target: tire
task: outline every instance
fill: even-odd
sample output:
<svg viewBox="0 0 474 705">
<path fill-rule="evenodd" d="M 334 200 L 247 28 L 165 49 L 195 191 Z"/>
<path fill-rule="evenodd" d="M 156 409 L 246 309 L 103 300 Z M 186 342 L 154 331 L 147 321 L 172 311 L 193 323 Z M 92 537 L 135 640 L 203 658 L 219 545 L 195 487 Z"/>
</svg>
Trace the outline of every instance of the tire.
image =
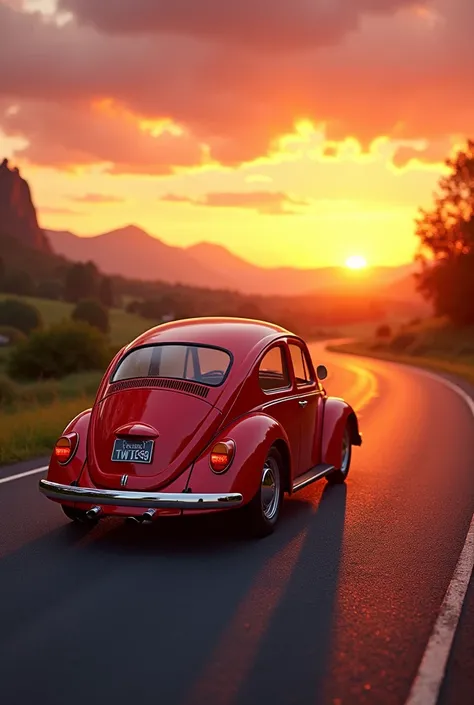
<svg viewBox="0 0 474 705">
<path fill-rule="evenodd" d="M 249 504 L 242 510 L 246 516 L 246 526 L 253 538 L 263 538 L 273 533 L 279 517 L 284 494 L 283 485 L 283 463 L 281 455 L 276 448 L 272 447 L 268 454 L 262 469 L 260 486 L 258 492 Z"/>
<path fill-rule="evenodd" d="M 65 505 L 61 505 L 62 510 L 66 517 L 76 524 L 86 525 L 94 525 L 99 520 L 92 520 L 87 518 L 85 511 L 78 510 L 71 507 Z"/>
<path fill-rule="evenodd" d="M 352 447 L 350 430 L 349 425 L 346 425 L 344 431 L 341 449 L 341 467 L 331 472 L 326 478 L 328 483 L 332 485 L 337 484 L 343 484 L 346 480 L 349 472 L 352 454 Z"/>
</svg>

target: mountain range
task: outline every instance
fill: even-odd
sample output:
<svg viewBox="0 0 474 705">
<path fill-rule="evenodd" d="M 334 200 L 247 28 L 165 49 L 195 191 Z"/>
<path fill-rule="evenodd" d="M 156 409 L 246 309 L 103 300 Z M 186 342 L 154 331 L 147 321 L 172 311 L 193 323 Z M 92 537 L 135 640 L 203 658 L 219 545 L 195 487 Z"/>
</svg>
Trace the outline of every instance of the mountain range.
<svg viewBox="0 0 474 705">
<path fill-rule="evenodd" d="M 185 248 L 168 245 L 134 224 L 96 236 L 80 237 L 68 231 L 45 230 L 46 234 L 54 252 L 74 261 L 93 261 L 104 274 L 121 275 L 127 278 L 149 281 L 161 280 L 168 282 L 215 289 L 229 289 L 249 294 L 264 295 L 299 295 L 322 291 L 326 293 L 355 293 L 372 294 L 386 298 L 404 300 L 416 299 L 419 304 L 413 277 L 414 265 L 410 264 L 394 267 L 372 267 L 366 270 L 354 272 L 342 267 L 309 268 L 303 269 L 288 267 L 270 268 L 260 267 L 237 256 L 223 246 L 204 242 Z"/>
</svg>

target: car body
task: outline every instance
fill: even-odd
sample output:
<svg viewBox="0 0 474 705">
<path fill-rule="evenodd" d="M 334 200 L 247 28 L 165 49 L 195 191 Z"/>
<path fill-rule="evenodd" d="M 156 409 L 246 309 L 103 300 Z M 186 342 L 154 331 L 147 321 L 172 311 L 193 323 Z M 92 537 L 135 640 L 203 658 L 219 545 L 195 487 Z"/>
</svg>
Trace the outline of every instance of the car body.
<svg viewBox="0 0 474 705">
<path fill-rule="evenodd" d="M 60 503 L 67 516 L 74 521 L 96 521 L 105 516 L 120 516 L 142 521 L 153 521 L 161 516 L 213 512 L 239 508 L 256 536 L 271 533 L 278 519 L 284 492 L 290 495 L 323 476 L 331 483 L 345 482 L 350 463 L 352 446 L 362 444 L 356 413 L 345 400 L 328 396 L 321 382 L 328 374 L 324 366 L 315 367 L 304 339 L 279 326 L 266 322 L 234 318 L 195 318 L 166 323 L 150 329 L 119 351 L 111 362 L 100 383 L 93 407 L 80 413 L 67 426 L 52 452 L 47 477 L 39 482 L 40 491 L 50 499 Z"/>
</svg>

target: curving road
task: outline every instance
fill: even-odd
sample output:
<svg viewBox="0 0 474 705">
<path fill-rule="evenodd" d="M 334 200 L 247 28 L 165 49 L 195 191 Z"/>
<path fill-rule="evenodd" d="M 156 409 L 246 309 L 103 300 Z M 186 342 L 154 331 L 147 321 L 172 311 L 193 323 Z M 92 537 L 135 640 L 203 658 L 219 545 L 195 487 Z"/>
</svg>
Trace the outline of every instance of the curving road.
<svg viewBox="0 0 474 705">
<path fill-rule="evenodd" d="M 359 410 L 365 445 L 355 450 L 347 486 L 312 485 L 287 502 L 277 533 L 259 543 L 242 540 L 234 519 L 167 520 L 149 527 L 129 526 L 110 519 L 85 535 L 67 522 L 58 508 L 38 494 L 39 472 L 2 483 L 7 478 L 44 464 L 40 461 L 0 470 L 0 701 L 12 705 L 83 705 L 89 703 L 188 705 L 360 705 L 405 705 L 464 544 L 474 510 L 474 418 L 467 404 L 448 387 L 411 369 L 384 362 L 330 354 L 319 344 L 312 347 L 313 359 L 329 365 L 328 393 L 345 397 Z M 474 590 L 468 590 L 438 701 L 439 705 L 471 705 L 474 701 Z"/>
</svg>

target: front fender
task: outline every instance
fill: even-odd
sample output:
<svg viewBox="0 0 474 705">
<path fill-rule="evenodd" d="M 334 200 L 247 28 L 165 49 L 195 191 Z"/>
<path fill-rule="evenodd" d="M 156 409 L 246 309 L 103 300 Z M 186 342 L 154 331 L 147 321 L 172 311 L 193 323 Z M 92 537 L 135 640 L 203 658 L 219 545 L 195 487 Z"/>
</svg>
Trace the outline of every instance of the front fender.
<svg viewBox="0 0 474 705">
<path fill-rule="evenodd" d="M 224 429 L 212 442 L 197 460 L 192 469 L 188 485 L 188 491 L 212 493 L 227 492 L 238 492 L 243 495 L 244 503 L 250 502 L 259 489 L 262 469 L 268 452 L 272 445 L 276 445 L 282 455 L 284 463 L 284 485 L 287 490 L 291 476 L 292 460 L 288 438 L 286 432 L 275 419 L 263 413 L 255 413 L 237 420 Z M 235 443 L 235 453 L 232 463 L 227 471 L 221 474 L 214 473 L 211 469 L 209 460 L 210 452 L 215 443 L 231 438 Z"/>
<path fill-rule="evenodd" d="M 66 465 L 59 464 L 53 452 L 50 458 L 47 479 L 51 481 L 66 484 L 78 480 L 86 459 L 87 451 L 87 438 L 91 413 L 91 409 L 86 409 L 75 417 L 67 426 L 62 433 L 66 434 L 72 432 L 76 432 L 79 437 L 78 446 L 74 456 L 70 462 Z"/>
<path fill-rule="evenodd" d="M 336 468 L 339 468 L 341 463 L 341 450 L 344 430 L 347 424 L 349 424 L 352 445 L 359 446 L 363 443 L 359 430 L 359 423 L 355 412 L 351 406 L 342 399 L 334 397 L 328 397 L 325 401 L 323 415 L 322 452 L 322 462 L 332 465 Z"/>
</svg>

